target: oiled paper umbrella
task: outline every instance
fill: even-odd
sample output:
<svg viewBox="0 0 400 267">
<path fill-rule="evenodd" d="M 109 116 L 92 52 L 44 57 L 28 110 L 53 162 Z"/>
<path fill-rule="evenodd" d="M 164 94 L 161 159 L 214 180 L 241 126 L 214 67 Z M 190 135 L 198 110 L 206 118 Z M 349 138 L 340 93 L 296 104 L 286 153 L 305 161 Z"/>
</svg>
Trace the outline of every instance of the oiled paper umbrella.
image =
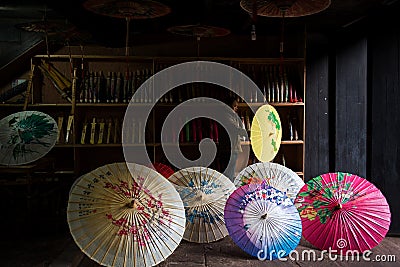
<svg viewBox="0 0 400 267">
<path fill-rule="evenodd" d="M 154 266 L 165 260 L 177 247 L 181 240 L 185 229 L 185 219 L 184 208 L 179 195 L 170 182 L 157 172 L 142 165 L 122 162 L 102 166 L 83 176 L 74 184 L 69 196 L 67 211 L 68 225 L 75 242 L 86 255 L 98 263 L 105 266 Z"/>
</svg>

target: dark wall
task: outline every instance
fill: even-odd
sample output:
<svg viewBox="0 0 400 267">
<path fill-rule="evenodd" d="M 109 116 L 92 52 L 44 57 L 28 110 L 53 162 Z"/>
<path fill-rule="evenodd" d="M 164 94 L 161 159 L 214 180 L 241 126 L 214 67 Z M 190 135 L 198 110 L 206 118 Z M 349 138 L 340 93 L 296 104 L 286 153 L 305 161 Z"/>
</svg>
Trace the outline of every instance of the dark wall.
<svg viewBox="0 0 400 267">
<path fill-rule="evenodd" d="M 304 178 L 306 181 L 321 174 L 329 171 L 330 155 L 330 137 L 329 132 L 331 127 L 330 122 L 329 99 L 330 99 L 329 90 L 329 59 L 327 39 L 320 35 L 311 35 L 307 36 L 308 41 L 306 55 L 307 55 L 306 68 L 307 72 L 306 79 L 306 125 L 305 156 L 305 173 Z"/>
<path fill-rule="evenodd" d="M 353 28 L 328 37 L 329 45 L 326 45 L 325 40 L 308 38 L 307 60 L 306 129 L 307 137 L 306 142 L 306 180 L 327 172 L 343 171 L 356 174 L 367 179 L 380 189 L 389 204 L 392 215 L 392 222 L 389 230 L 390 234 L 400 234 L 400 218 L 398 214 L 400 207 L 399 195 L 400 189 L 400 64 L 400 31 L 394 22 L 388 20 L 383 16 L 366 22 Z M 386 17 L 395 17 L 399 15 L 393 14 Z"/>
<path fill-rule="evenodd" d="M 389 203 L 392 214 L 392 222 L 390 231 L 400 233 L 400 219 L 398 213 L 400 209 L 400 200 L 399 196 L 400 188 L 400 90 L 400 32 L 398 28 L 392 27 L 386 27 L 386 30 L 377 29 L 372 32 L 369 44 L 371 72 L 370 89 L 370 99 L 369 104 L 370 110 L 369 117 L 370 139 L 369 150 L 370 156 L 369 169 L 371 180 L 383 193 L 386 197 Z"/>
<path fill-rule="evenodd" d="M 336 52 L 336 75 L 335 80 L 336 86 L 335 109 L 335 171 L 347 172 L 366 177 L 367 141 L 367 58 L 367 38 L 362 38 L 349 42 L 348 38 L 342 38 L 348 42 L 338 42 L 338 46 Z"/>
</svg>

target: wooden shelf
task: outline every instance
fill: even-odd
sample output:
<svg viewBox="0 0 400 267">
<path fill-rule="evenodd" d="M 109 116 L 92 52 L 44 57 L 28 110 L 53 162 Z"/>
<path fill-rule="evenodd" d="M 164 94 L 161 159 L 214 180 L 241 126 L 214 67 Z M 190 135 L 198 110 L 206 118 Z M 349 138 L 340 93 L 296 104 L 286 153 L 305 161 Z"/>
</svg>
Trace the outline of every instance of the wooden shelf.
<svg viewBox="0 0 400 267">
<path fill-rule="evenodd" d="M 290 103 L 292 102 L 274 102 L 266 103 L 261 102 L 257 103 L 240 103 L 239 102 L 238 107 L 241 108 L 249 106 L 247 107 L 257 107 L 269 104 L 269 105 L 274 106 L 291 107 L 300 106 L 304 106 L 304 103 L 302 102 Z"/>
<path fill-rule="evenodd" d="M 25 105 L 21 104 L 16 104 L 4 103 L 0 103 L 0 109 L 1 107 L 8 108 L 21 108 Z"/>
<path fill-rule="evenodd" d="M 44 83 L 38 77 L 34 83 L 32 95 L 34 100 L 28 105 L 28 109 L 44 110 L 62 125 L 61 136 L 65 136 L 68 120 L 73 113 L 73 126 L 70 132 L 72 144 L 57 144 L 54 153 L 60 158 L 71 160 L 75 175 L 82 175 L 82 171 L 110 161 L 123 160 L 123 148 L 146 146 L 152 160 L 163 159 L 163 151 L 160 150 L 161 144 L 159 135 L 162 123 L 167 113 L 181 103 L 177 101 L 181 95 L 178 87 L 171 91 L 171 98 L 176 102 L 159 102 L 101 103 L 80 103 L 80 87 L 72 88 L 73 97 L 71 97 L 73 103 L 63 103 L 64 99 L 55 91 L 50 82 Z M 109 97 L 110 87 L 102 87 L 97 99 L 116 99 L 128 101 L 131 94 L 144 80 L 157 71 L 175 64 L 200 60 L 205 61 L 220 62 L 236 68 L 244 73 L 258 85 L 266 84 L 270 76 L 274 76 L 274 82 L 281 83 L 280 75 L 271 70 L 283 64 L 288 78 L 285 82 L 293 83 L 293 89 L 304 101 L 305 89 L 305 61 L 303 57 L 295 58 L 266 58 L 199 57 L 159 57 L 86 55 L 82 58 L 87 64 L 92 72 L 115 73 L 121 74 L 126 68 L 121 65 L 129 62 L 132 72 L 144 72 L 128 83 L 134 84 L 123 97 Z M 106 144 L 80 144 L 83 129 L 83 125 L 87 125 L 85 142 L 88 142 L 92 125 L 91 121 L 96 118 L 95 126 L 99 127 L 99 123 L 105 123 L 103 139 L 106 134 L 106 129 L 112 129 L 108 136 L 112 142 L 121 142 L 121 129 L 125 109 L 130 105 L 146 108 L 151 106 L 152 112 L 145 124 L 146 134 L 140 140 L 133 129 L 130 135 L 132 141 L 145 140 L 150 140 L 154 142 L 144 143 L 122 144 L 118 143 Z M 267 104 L 276 107 L 281 119 L 283 138 L 289 139 L 289 124 L 297 123 L 296 128 L 299 138 L 305 139 L 305 102 L 299 102 L 293 103 L 287 102 L 255 103 L 239 103 L 239 110 L 245 117 L 248 126 L 247 120 L 251 122 L 251 109 Z M 287 166 L 296 171 L 300 175 L 304 175 L 304 140 L 282 140 L 280 152 L 284 157 Z M 48 60 L 60 68 L 61 73 L 69 73 L 70 55 L 49 55 L 37 55 L 32 58 L 32 64 L 39 64 L 42 59 Z M 223 91 L 209 90 L 212 85 L 206 87 L 201 85 L 195 91 L 182 91 L 183 101 L 202 95 L 219 99 L 226 96 Z M 178 144 L 184 151 L 188 151 L 191 157 L 197 153 L 193 148 L 199 146 L 199 142 L 186 142 Z M 81 55 L 72 55 L 72 64 L 80 69 L 82 59 Z M 94 148 L 110 148 L 110 154 L 105 156 L 90 150 Z M 0 104 L 0 107 L 22 109 L 24 104 Z M 223 143 L 215 142 L 219 150 L 224 148 Z M 251 146 L 251 141 L 243 141 L 242 146 Z M 289 123 L 293 111 L 297 119 Z M 166 142 L 162 145 L 171 146 L 176 144 Z M 204 129 L 203 136 L 207 136 L 208 129 Z M 73 84 L 78 85 L 80 81 L 75 80 Z M 96 128 L 96 139 L 100 134 Z M 54 102 L 52 103 L 38 103 L 40 102 Z M 105 98 L 104 91 L 108 92 Z M 103 91 L 103 97 L 99 96 Z M 264 99 L 258 96 L 258 100 Z M 135 129 L 132 123 L 131 128 Z M 220 132 L 220 142 L 222 133 Z"/>
<path fill-rule="evenodd" d="M 281 143 L 281 145 L 300 145 L 304 144 L 304 141 L 302 140 L 282 140 Z"/>
<path fill-rule="evenodd" d="M 284 107 L 284 106 L 288 107 L 303 106 L 304 106 L 304 103 L 302 102 L 290 103 L 292 102 L 270 102 L 269 104 L 273 106 L 278 106 L 276 107 L 280 106 Z"/>
<path fill-rule="evenodd" d="M 157 145 L 153 143 L 149 143 L 143 144 L 145 143 L 127 144 L 123 144 L 120 143 L 116 144 L 79 144 L 71 145 L 77 148 L 102 148 L 107 147 L 111 148 L 113 147 L 120 148 L 124 146 L 125 147 L 139 147 L 144 145 L 147 146 L 157 146 Z"/>
<path fill-rule="evenodd" d="M 282 140 L 281 143 L 281 145 L 300 145 L 304 144 L 304 141 L 302 140 L 292 140 L 294 141 L 286 140 Z M 251 141 L 243 141 L 242 140 L 241 145 L 251 145 Z"/>
</svg>

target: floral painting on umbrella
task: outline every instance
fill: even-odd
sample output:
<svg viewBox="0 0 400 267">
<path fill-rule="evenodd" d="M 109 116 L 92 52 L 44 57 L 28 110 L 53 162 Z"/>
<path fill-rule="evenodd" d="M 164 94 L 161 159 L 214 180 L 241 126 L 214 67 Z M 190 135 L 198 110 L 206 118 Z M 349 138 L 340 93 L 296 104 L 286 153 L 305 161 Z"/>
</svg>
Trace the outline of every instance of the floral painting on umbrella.
<svg viewBox="0 0 400 267">
<path fill-rule="evenodd" d="M 0 121 L 0 163 L 7 165 L 18 165 L 32 162 L 42 157 L 50 151 L 55 144 L 58 130 L 57 125 L 53 118 L 44 113 L 36 111 L 24 111 L 9 115 Z"/>
<path fill-rule="evenodd" d="M 352 250 L 363 251 L 371 249 L 382 241 L 386 234 L 390 226 L 391 216 L 389 207 L 385 198 L 378 188 L 365 179 L 353 174 L 341 172 L 327 173 L 316 177 L 307 182 L 301 189 L 297 196 L 295 203 L 301 217 L 303 226 L 303 235 L 313 245 L 320 249 L 331 249 L 339 251 L 345 251 Z"/>
</svg>

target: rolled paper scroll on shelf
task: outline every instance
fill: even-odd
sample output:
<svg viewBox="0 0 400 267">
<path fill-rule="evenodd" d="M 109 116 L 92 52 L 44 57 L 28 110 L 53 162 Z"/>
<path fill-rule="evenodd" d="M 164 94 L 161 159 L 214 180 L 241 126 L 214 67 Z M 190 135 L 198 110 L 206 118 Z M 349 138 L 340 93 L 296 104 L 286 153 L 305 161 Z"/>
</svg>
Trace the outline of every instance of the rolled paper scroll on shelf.
<svg viewBox="0 0 400 267">
<path fill-rule="evenodd" d="M 93 118 L 91 125 L 90 141 L 90 144 L 95 144 L 95 140 L 96 128 L 96 118 Z"/>
<path fill-rule="evenodd" d="M 70 140 L 69 139 L 73 123 L 74 117 L 74 115 L 69 115 L 67 125 L 67 131 L 66 135 L 65 142 L 66 143 L 68 144 Z"/>
<path fill-rule="evenodd" d="M 111 117 L 108 121 L 107 131 L 106 142 L 108 144 L 110 143 L 111 137 L 112 121 Z"/>
<path fill-rule="evenodd" d="M 86 120 L 85 121 L 83 124 L 81 138 L 80 142 L 81 144 L 85 144 L 86 142 L 86 136 L 87 128 L 88 124 Z"/>
<path fill-rule="evenodd" d="M 105 123 L 103 119 L 101 119 L 99 123 L 99 134 L 97 143 L 100 144 L 104 143 L 103 142 L 104 131 L 105 127 Z"/>
<path fill-rule="evenodd" d="M 62 134 L 62 129 L 64 118 L 63 116 L 59 116 L 58 118 L 57 127 L 58 125 L 58 130 L 56 143 L 60 143 L 61 138 Z"/>
</svg>

